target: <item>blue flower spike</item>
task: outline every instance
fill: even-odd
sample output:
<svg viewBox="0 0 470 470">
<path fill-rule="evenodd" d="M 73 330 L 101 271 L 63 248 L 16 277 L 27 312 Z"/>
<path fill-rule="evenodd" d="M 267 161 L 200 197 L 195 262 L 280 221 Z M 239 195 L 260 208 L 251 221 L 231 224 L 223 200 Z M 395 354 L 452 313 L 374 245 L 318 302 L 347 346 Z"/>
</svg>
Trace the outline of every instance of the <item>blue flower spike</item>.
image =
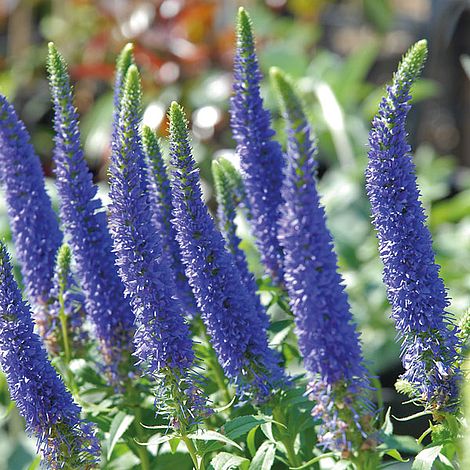
<svg viewBox="0 0 470 470">
<path fill-rule="evenodd" d="M 190 146 L 187 121 L 182 107 L 173 101 L 170 108 L 170 163 L 174 213 L 174 222 L 187 276 L 220 364 L 229 380 L 238 385 L 238 392 L 240 396 L 247 394 L 256 400 L 264 401 L 284 380 L 283 374 L 278 365 L 277 355 L 268 346 L 266 326 L 256 313 L 255 300 L 243 285 L 233 255 L 226 250 L 224 239 L 218 230 L 203 201 L 199 178 L 199 172 L 195 165 Z"/>
<path fill-rule="evenodd" d="M 233 166 L 227 159 L 222 158 L 217 161 L 213 161 L 212 168 L 216 191 L 218 207 L 218 223 L 221 231 L 225 239 L 227 249 L 233 256 L 243 284 L 255 301 L 257 313 L 266 330 L 269 326 L 269 319 L 265 310 L 261 303 L 257 292 L 258 288 L 253 274 L 249 271 L 247 261 L 244 253 L 240 247 L 241 241 L 236 232 L 237 228 L 235 220 L 237 213 L 237 208 L 240 204 L 240 197 L 242 193 L 242 183 L 238 178 L 238 174 L 236 170 Z"/>
<path fill-rule="evenodd" d="M 282 206 L 279 227 L 279 238 L 285 253 L 285 283 L 289 294 L 291 307 L 294 314 L 299 345 L 310 380 L 308 390 L 312 399 L 316 402 L 312 412 L 313 416 L 322 421 L 318 435 L 320 444 L 332 450 L 344 453 L 363 450 L 374 446 L 372 421 L 374 410 L 367 397 L 370 387 L 368 373 L 364 365 L 359 337 L 351 313 L 342 278 L 337 271 L 337 257 L 334 250 L 332 237 L 326 225 L 325 211 L 320 202 L 316 186 L 316 144 L 314 135 L 304 113 L 302 103 L 297 96 L 289 79 L 278 69 L 271 69 L 271 77 L 281 103 L 288 135 L 287 154 L 287 163 L 282 191 L 284 199 L 290 202 Z"/>
<path fill-rule="evenodd" d="M 439 275 L 439 267 L 435 262 L 431 236 L 426 224 L 426 216 L 421 202 L 410 146 L 407 142 L 406 118 L 410 109 L 411 87 L 420 74 L 427 56 L 427 42 L 422 40 L 412 46 L 402 60 L 373 121 L 369 137 L 369 160 L 366 172 L 366 187 L 372 210 L 372 219 L 377 232 L 380 256 L 384 265 L 383 278 L 399 338 L 402 340 L 402 361 L 405 371 L 398 386 L 424 403 L 426 407 L 436 411 L 453 410 L 458 398 L 458 385 L 462 374 L 455 365 L 459 346 L 456 331 L 446 310 L 449 302 L 444 284 Z"/>
<path fill-rule="evenodd" d="M 152 223 L 152 215 L 146 190 L 146 177 L 144 156 L 139 131 L 141 112 L 141 89 L 139 71 L 132 64 L 127 71 L 123 87 L 120 117 L 117 128 L 117 139 L 110 169 L 111 190 L 110 223 L 119 272 L 126 289 L 125 293 L 129 298 L 136 318 L 135 353 L 140 367 L 157 385 L 157 395 L 156 404 L 159 410 L 168 414 L 174 427 L 183 432 L 196 423 L 208 412 L 198 378 L 194 372 L 195 362 L 189 328 L 184 319 L 180 303 L 175 294 L 175 285 L 172 281 L 172 273 L 167 257 L 162 254 L 162 242 Z"/>
<path fill-rule="evenodd" d="M 7 208 L 17 256 L 26 288 L 28 298 L 33 308 L 35 320 L 38 326 L 40 335 L 46 337 L 51 327 L 51 317 L 48 311 L 48 306 L 53 286 L 54 267 L 56 254 L 62 242 L 62 234 L 59 228 L 59 223 L 44 185 L 44 177 L 39 158 L 36 154 L 30 142 L 30 137 L 24 125 L 17 115 L 13 107 L 4 96 L 0 95 L 0 180 L 5 189 Z"/>
<path fill-rule="evenodd" d="M 251 21 L 246 11 L 240 7 L 237 24 L 237 43 L 234 61 L 234 74 L 233 95 L 231 99 L 231 126 L 234 140 L 236 141 L 246 192 L 251 214 L 251 225 L 263 263 L 268 273 L 276 283 L 282 283 L 282 251 L 277 238 L 279 208 L 282 201 L 281 194 L 284 159 L 280 145 L 273 139 L 274 133 L 271 127 L 271 117 L 269 111 L 264 109 L 260 91 L 261 74 L 256 55 Z"/>
<path fill-rule="evenodd" d="M 129 352 L 133 331 L 133 314 L 123 295 L 123 287 L 115 266 L 115 258 L 112 252 L 112 242 L 107 225 L 107 219 L 101 202 L 97 197 L 97 187 L 93 182 L 81 147 L 77 112 L 73 104 L 72 91 L 65 61 L 51 42 L 49 48 L 48 64 L 51 91 L 54 107 L 54 127 L 56 134 L 55 138 L 54 159 L 56 166 L 56 180 L 60 201 L 60 212 L 65 231 L 70 238 L 69 242 L 76 264 L 77 276 L 86 301 L 86 310 L 94 329 L 109 377 L 109 381 L 115 385 L 122 381 L 127 374 Z"/>
<path fill-rule="evenodd" d="M 9 258 L 4 244 L 0 242 L 0 365 L 6 377 L 12 400 L 16 401 L 16 406 L 26 423 L 26 432 L 36 438 L 37 448 L 42 455 L 44 467 L 52 469 L 73 468 L 96 468 L 100 452 L 98 441 L 94 434 L 93 426 L 80 418 L 80 407 L 74 403 L 71 395 L 47 358 L 47 352 L 42 346 L 41 338 L 33 332 L 33 324 L 29 309 L 22 299 L 21 294 L 13 277 Z"/>
<path fill-rule="evenodd" d="M 152 221 L 157 231 L 161 237 L 163 254 L 167 256 L 169 264 L 172 270 L 176 285 L 176 293 L 180 300 L 184 308 L 186 314 L 194 317 L 198 312 L 197 305 L 185 274 L 178 243 L 176 239 L 176 231 L 171 223 L 172 215 L 172 196 L 170 183 L 166 167 L 157 137 L 155 132 L 147 126 L 143 126 L 142 140 L 145 156 L 147 172 L 149 197 L 153 214 Z"/>
</svg>

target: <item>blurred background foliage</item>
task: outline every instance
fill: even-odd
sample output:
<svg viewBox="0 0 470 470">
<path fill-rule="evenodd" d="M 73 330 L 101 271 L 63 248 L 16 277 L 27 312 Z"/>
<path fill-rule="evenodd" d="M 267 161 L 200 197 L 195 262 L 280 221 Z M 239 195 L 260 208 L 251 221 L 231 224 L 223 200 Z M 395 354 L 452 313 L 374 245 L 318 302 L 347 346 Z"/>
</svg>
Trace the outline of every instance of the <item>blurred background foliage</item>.
<svg viewBox="0 0 470 470">
<path fill-rule="evenodd" d="M 270 66 L 279 66 L 296 79 L 319 142 L 320 186 L 355 316 L 361 329 L 365 353 L 372 369 L 383 381 L 385 402 L 400 402 L 393 391 L 394 382 L 401 371 L 398 348 L 383 285 L 375 238 L 371 225 L 363 178 L 367 155 L 367 132 L 385 86 L 402 53 L 416 40 L 425 36 L 430 42 L 430 58 L 422 79 L 414 89 L 414 106 L 409 121 L 410 140 L 414 147 L 423 200 L 429 215 L 436 253 L 452 302 L 450 310 L 457 318 L 470 306 L 470 4 L 463 0 L 222 0 L 0 0 L 0 91 L 10 98 L 27 126 L 48 177 L 52 178 L 51 155 L 53 142 L 50 101 L 45 66 L 47 41 L 54 41 L 70 64 L 81 121 L 83 146 L 96 180 L 106 186 L 111 121 L 114 60 L 125 42 L 135 43 L 135 56 L 143 77 L 145 107 L 143 121 L 165 136 L 167 131 L 166 109 L 173 99 L 183 103 L 191 117 L 195 154 L 201 168 L 204 188 L 209 205 L 214 208 L 210 162 L 222 154 L 236 160 L 230 131 L 228 110 L 232 76 L 231 69 L 234 44 L 234 20 L 238 6 L 243 3 L 253 18 L 261 66 L 266 76 Z M 0 468 L 19 469 L 31 461 L 31 443 L 23 437 L 21 419 L 11 415 L 7 426 L 0 427 Z M 276 103 L 266 78 L 263 90 L 267 105 L 273 110 L 274 124 L 283 143 L 284 139 Z M 4 197 L 0 198 L 0 236 L 10 240 Z M 10 405 L 5 387 L 0 385 L 0 417 Z M 259 270 L 247 233 L 243 237 L 253 270 Z M 56 203 L 52 179 L 47 184 Z"/>
</svg>

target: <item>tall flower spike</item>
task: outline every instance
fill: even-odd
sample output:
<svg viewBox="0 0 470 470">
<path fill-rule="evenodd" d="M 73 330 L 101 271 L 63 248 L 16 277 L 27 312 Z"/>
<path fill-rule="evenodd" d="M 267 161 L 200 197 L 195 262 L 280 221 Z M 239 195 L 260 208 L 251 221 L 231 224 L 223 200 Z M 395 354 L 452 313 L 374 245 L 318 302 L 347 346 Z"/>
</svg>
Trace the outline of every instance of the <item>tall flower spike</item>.
<svg viewBox="0 0 470 470">
<path fill-rule="evenodd" d="M 383 277 L 399 337 L 402 341 L 402 361 L 406 372 L 400 377 L 412 386 L 414 397 L 422 400 L 429 409 L 451 409 L 457 400 L 460 373 L 454 366 L 458 341 L 446 311 L 449 304 L 444 284 L 439 275 L 439 266 L 435 264 L 431 235 L 426 225 L 426 218 L 419 196 L 411 150 L 406 138 L 406 118 L 410 108 L 410 88 L 421 72 L 427 53 L 427 41 L 421 40 L 410 48 L 399 65 L 391 86 L 387 86 L 387 93 L 381 102 L 369 135 L 369 161 L 366 173 L 366 187 L 372 210 L 372 216 L 379 243 L 379 252 L 384 265 Z"/>
<path fill-rule="evenodd" d="M 202 316 L 220 363 L 229 379 L 239 385 L 238 394 L 243 395 L 246 391 L 259 400 L 264 400 L 283 379 L 275 354 L 268 346 L 266 328 L 256 314 L 255 301 L 244 286 L 232 255 L 225 248 L 223 237 L 217 229 L 203 202 L 199 179 L 199 172 L 196 167 L 191 152 L 186 119 L 182 108 L 176 103 L 172 103 L 170 110 L 170 131 L 171 181 L 173 193 L 174 220 L 186 273 L 201 311 Z"/>
<path fill-rule="evenodd" d="M 262 77 L 257 60 L 250 18 L 244 9 L 240 8 L 238 15 L 237 32 L 237 47 L 234 60 L 234 91 L 231 101 L 231 125 L 234 138 L 236 142 L 252 217 L 251 222 L 252 228 L 262 260 L 270 276 L 276 281 L 282 281 L 282 251 L 277 238 L 279 207 L 282 201 L 281 196 L 283 157 L 280 145 L 273 140 L 274 133 L 270 124 L 270 113 L 263 108 L 263 102 L 260 95 L 260 82 Z"/>
<path fill-rule="evenodd" d="M 186 312 L 192 316 L 196 315 L 198 311 L 193 294 L 184 271 L 184 267 L 181 260 L 180 248 L 176 239 L 176 231 L 171 223 L 172 213 L 172 199 L 171 188 L 166 167 L 155 132 L 151 130 L 147 125 L 143 127 L 142 141 L 145 154 L 148 184 L 148 189 L 151 206 L 153 213 L 152 221 L 161 237 L 163 255 L 167 256 L 167 260 L 173 272 L 176 286 L 176 292 Z"/>
<path fill-rule="evenodd" d="M 27 432 L 36 437 L 38 449 L 42 454 L 44 464 L 50 469 L 71 468 L 94 468 L 99 456 L 99 446 L 92 425 L 80 419 L 80 407 L 73 402 L 72 397 L 48 360 L 46 351 L 42 347 L 40 338 L 33 331 L 33 324 L 28 306 L 22 301 L 21 294 L 12 275 L 9 257 L 4 246 L 0 241 L 0 365 L 6 376 L 12 400 L 14 400 L 20 413 L 25 419 Z"/>
<path fill-rule="evenodd" d="M 166 410 L 172 417 L 172 421 L 180 429 L 189 427 L 204 409 L 204 400 L 191 372 L 195 361 L 189 329 L 183 318 L 180 304 L 175 296 L 170 267 L 163 253 L 158 233 L 153 226 L 146 193 L 144 160 L 139 131 L 139 124 L 141 113 L 141 92 L 139 75 L 136 67 L 131 65 L 126 75 L 117 135 L 117 145 L 110 168 L 111 188 L 110 224 L 119 271 L 135 314 L 137 328 L 134 337 L 136 355 L 144 371 L 158 381 L 160 399 L 166 397 L 175 405 Z"/>
<path fill-rule="evenodd" d="M 9 217 L 17 254 L 29 299 L 35 311 L 35 318 L 42 336 L 49 330 L 50 323 L 46 305 L 53 285 L 53 273 L 56 253 L 62 243 L 62 235 L 59 229 L 58 221 L 44 186 L 44 178 L 39 158 L 35 153 L 24 125 L 18 118 L 14 109 L 8 102 L 4 96 L 0 95 L 0 180 L 4 184 Z"/>
<path fill-rule="evenodd" d="M 245 255 L 239 246 L 241 241 L 236 232 L 237 228 L 235 221 L 236 213 L 236 209 L 240 201 L 240 181 L 237 181 L 235 167 L 227 160 L 222 158 L 218 161 L 213 161 L 212 168 L 217 196 L 218 210 L 218 220 L 220 229 L 225 239 L 227 249 L 233 256 L 242 281 L 245 287 L 249 292 L 255 302 L 256 310 L 260 320 L 266 329 L 269 327 L 269 319 L 263 307 L 257 294 L 257 287 L 255 279 L 253 275 L 249 270 Z"/>
<path fill-rule="evenodd" d="M 325 212 L 320 203 L 316 187 L 316 146 L 314 136 L 303 111 L 302 105 L 289 82 L 279 70 L 273 69 L 271 75 L 283 109 L 288 134 L 287 163 L 283 188 L 283 198 L 290 202 L 282 207 L 279 235 L 285 254 L 285 281 L 294 315 L 300 350 L 304 358 L 305 367 L 310 377 L 309 390 L 316 403 L 312 411 L 314 417 L 323 421 L 318 437 L 321 443 L 335 451 L 359 450 L 370 432 L 371 409 L 365 396 L 369 385 L 368 375 L 363 363 L 361 348 L 340 274 L 337 271 L 337 260 L 331 235 L 326 225 Z"/>
<path fill-rule="evenodd" d="M 126 361 L 132 332 L 133 316 L 130 307 L 123 297 L 123 287 L 114 264 L 115 258 L 112 252 L 112 241 L 107 228 L 106 214 L 103 210 L 101 202 L 96 196 L 97 188 L 93 183 L 81 148 L 77 113 L 72 101 L 72 91 L 65 62 L 51 42 L 49 48 L 48 67 L 55 114 L 54 127 L 56 131 L 54 157 L 56 166 L 57 186 L 61 201 L 61 214 L 64 227 L 70 238 L 70 244 L 76 264 L 77 273 L 86 301 L 86 309 L 94 328 L 112 383 L 119 380 L 119 365 Z"/>
</svg>

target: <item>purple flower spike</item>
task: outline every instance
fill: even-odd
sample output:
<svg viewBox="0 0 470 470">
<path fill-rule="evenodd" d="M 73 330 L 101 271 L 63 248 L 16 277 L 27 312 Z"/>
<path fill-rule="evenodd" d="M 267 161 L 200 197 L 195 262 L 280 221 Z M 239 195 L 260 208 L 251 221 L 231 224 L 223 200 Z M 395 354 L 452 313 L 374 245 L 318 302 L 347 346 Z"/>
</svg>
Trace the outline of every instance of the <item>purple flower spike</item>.
<svg viewBox="0 0 470 470">
<path fill-rule="evenodd" d="M 103 210 L 101 202 L 96 196 L 97 188 L 93 183 L 81 148 L 77 113 L 72 102 L 72 93 L 65 62 L 52 44 L 49 44 L 49 64 L 50 82 L 55 114 L 54 127 L 56 132 L 54 158 L 56 166 L 57 186 L 61 201 L 61 214 L 64 227 L 70 238 L 70 244 L 76 263 L 77 274 L 86 300 L 86 309 L 94 328 L 112 383 L 119 381 L 119 365 L 127 360 L 133 329 L 133 316 L 130 308 L 123 295 L 123 286 L 118 275 L 112 250 L 112 241 L 107 228 L 106 214 Z"/>
<path fill-rule="evenodd" d="M 191 152 L 186 119 L 182 108 L 176 103 L 172 103 L 170 110 L 170 156 L 174 222 L 187 276 L 195 296 L 212 343 L 224 372 L 231 381 L 239 385 L 238 392 L 241 396 L 245 391 L 251 394 L 257 399 L 262 400 L 269 396 L 284 379 L 276 354 L 268 347 L 266 328 L 257 315 L 255 301 L 244 286 L 232 255 L 226 250 L 223 237 L 217 229 L 203 202 L 198 173 Z"/>
<path fill-rule="evenodd" d="M 195 360 L 189 328 L 183 317 L 179 300 L 175 296 L 175 286 L 172 281 L 172 273 L 166 257 L 162 253 L 161 240 L 152 223 L 152 213 L 149 209 L 149 201 L 146 192 L 144 158 L 139 132 L 139 124 L 141 112 L 141 97 L 140 78 L 136 67 L 132 65 L 128 70 L 125 81 L 120 116 L 117 128 L 117 140 L 110 170 L 111 178 L 111 189 L 110 224 L 120 276 L 126 288 L 125 292 L 130 298 L 136 321 L 135 344 L 135 353 L 143 370 L 158 383 L 157 406 L 164 409 L 172 418 L 172 423 L 180 428 L 190 426 L 206 412 L 204 398 L 192 371 Z"/>
<path fill-rule="evenodd" d="M 239 246 L 241 241 L 236 232 L 237 227 L 235 221 L 237 207 L 240 203 L 240 194 L 239 181 L 234 180 L 234 176 L 237 174 L 235 169 L 228 160 L 222 158 L 218 161 L 213 161 L 212 170 L 217 193 L 218 213 L 218 220 L 221 231 L 225 239 L 227 249 L 233 256 L 243 284 L 254 301 L 259 319 L 265 329 L 269 329 L 269 318 L 264 308 L 261 304 L 257 291 L 258 290 L 254 276 L 249 270 L 246 258 L 244 253 Z"/>
<path fill-rule="evenodd" d="M 73 468 L 95 468 L 99 457 L 99 446 L 92 425 L 80 419 L 80 407 L 73 402 L 72 397 L 48 360 L 46 351 L 42 347 L 40 338 L 33 331 L 33 324 L 28 307 L 22 300 L 21 295 L 12 275 L 9 257 L 4 245 L 0 242 L 0 365 L 6 376 L 12 400 L 14 400 L 20 413 L 25 419 L 27 433 L 36 437 L 38 450 L 42 455 L 44 465 L 50 469 Z"/>
<path fill-rule="evenodd" d="M 419 196 L 411 150 L 406 138 L 406 118 L 410 108 L 410 88 L 421 72 L 427 53 L 426 41 L 422 40 L 413 45 L 402 60 L 373 121 L 369 137 L 369 161 L 366 173 L 366 187 L 372 210 L 373 222 L 377 231 L 380 255 L 384 265 L 383 277 L 399 337 L 402 341 L 402 360 L 405 372 L 401 377 L 401 389 L 411 388 L 411 396 L 422 400 L 427 407 L 434 409 L 452 410 L 458 398 L 458 385 L 461 375 L 455 364 L 457 358 L 458 340 L 446 310 L 449 304 L 444 284 L 439 275 L 439 267 L 435 262 L 431 236 L 426 224 L 426 218 Z"/>
<path fill-rule="evenodd" d="M 231 101 L 231 126 L 240 159 L 251 216 L 251 225 L 263 263 L 269 275 L 277 282 L 282 281 L 282 251 L 277 238 L 279 207 L 282 201 L 281 194 L 283 157 L 280 145 L 273 140 L 274 133 L 270 124 L 270 113 L 264 109 L 260 91 L 261 74 L 256 55 L 250 17 L 244 9 L 240 8 L 238 16 L 237 31 L 237 46 L 234 62 L 234 92 Z"/>
<path fill-rule="evenodd" d="M 146 161 L 149 197 L 153 213 L 152 221 L 161 237 L 163 254 L 167 257 L 168 264 L 172 270 L 176 286 L 176 293 L 181 302 L 186 314 L 194 316 L 198 313 L 197 305 L 185 274 L 178 243 L 176 239 L 176 231 L 171 223 L 172 213 L 172 199 L 171 188 L 165 164 L 156 135 L 148 126 L 144 126 L 142 138 Z"/>
<path fill-rule="evenodd" d="M 39 159 L 35 153 L 24 125 L 18 118 L 14 109 L 8 102 L 5 97 L 0 95 L 0 179 L 5 188 L 9 216 L 18 259 L 26 286 L 28 297 L 35 311 L 35 317 L 42 337 L 50 327 L 46 304 L 49 300 L 51 290 L 53 286 L 53 276 L 56 254 L 62 242 L 62 234 L 59 229 L 58 221 L 44 186 L 44 178 Z"/>
<path fill-rule="evenodd" d="M 288 80 L 279 70 L 273 68 L 272 77 L 278 92 L 283 110 L 288 134 L 287 163 L 283 188 L 283 198 L 289 203 L 282 206 L 280 223 L 279 238 L 285 253 L 285 281 L 295 319 L 299 348 L 304 358 L 304 365 L 310 377 L 309 392 L 316 403 L 312 411 L 314 417 L 322 420 L 321 430 L 318 434 L 320 443 L 333 450 L 340 451 L 359 450 L 372 431 L 370 424 L 373 411 L 366 397 L 369 387 L 369 379 L 363 360 L 359 338 L 351 313 L 342 278 L 337 271 L 337 258 L 334 251 L 332 237 L 326 225 L 325 212 L 320 202 L 316 187 L 316 146 L 314 136 L 303 111 L 301 103 Z"/>
</svg>

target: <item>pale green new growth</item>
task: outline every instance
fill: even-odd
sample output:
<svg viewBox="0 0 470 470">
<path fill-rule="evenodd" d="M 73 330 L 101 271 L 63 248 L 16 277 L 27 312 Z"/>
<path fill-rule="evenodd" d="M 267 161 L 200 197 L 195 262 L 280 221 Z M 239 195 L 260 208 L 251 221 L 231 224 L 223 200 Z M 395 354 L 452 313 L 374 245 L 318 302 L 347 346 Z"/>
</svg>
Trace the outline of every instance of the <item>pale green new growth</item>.
<svg viewBox="0 0 470 470">
<path fill-rule="evenodd" d="M 459 321 L 456 335 L 460 342 L 461 348 L 461 352 L 466 350 L 468 347 L 468 343 L 470 339 L 470 309 L 468 309 L 462 316 Z"/>
<path fill-rule="evenodd" d="M 250 17 L 246 10 L 242 7 L 240 7 L 238 12 L 237 21 L 236 33 L 237 37 L 237 47 L 243 50 L 243 55 L 248 55 L 254 52 L 254 40 L 252 26 L 252 22 Z"/>
<path fill-rule="evenodd" d="M 230 184 L 228 179 L 219 161 L 214 160 L 212 163 L 212 171 L 216 192 L 217 203 L 223 207 L 227 204 L 224 202 L 229 200 L 230 194 Z"/>
<path fill-rule="evenodd" d="M 175 137 L 174 142 L 179 142 L 187 138 L 187 134 L 188 122 L 183 109 L 177 102 L 173 101 L 170 106 L 169 114 L 170 120 L 170 128 L 171 132 Z"/>
<path fill-rule="evenodd" d="M 132 107 L 138 107 L 140 112 L 141 103 L 142 99 L 142 91 L 140 74 L 135 64 L 131 64 L 128 69 L 126 75 L 123 89 L 122 104 L 121 103 L 122 108 L 131 106 Z"/>
<path fill-rule="evenodd" d="M 132 43 L 127 43 L 121 51 L 116 61 L 116 75 L 124 77 L 126 75 L 127 71 L 131 65 L 135 65 L 133 54 L 134 48 Z"/>
<path fill-rule="evenodd" d="M 398 379 L 395 384 L 395 388 L 397 391 L 399 393 L 412 397 L 416 395 L 416 391 L 412 385 L 407 381 L 402 379 Z"/>
<path fill-rule="evenodd" d="M 414 81 L 418 78 L 421 73 L 423 67 L 426 60 L 428 51 L 427 46 L 427 41 L 423 39 L 417 42 L 412 46 L 408 50 L 403 57 L 393 78 L 393 86 L 400 90 L 404 88 L 409 89 Z"/>
<path fill-rule="evenodd" d="M 294 127 L 302 121 L 306 119 L 303 111 L 304 107 L 302 101 L 296 93 L 291 79 L 282 71 L 276 67 L 272 67 L 270 70 L 270 74 L 271 80 L 278 96 L 281 107 L 287 118 L 292 124 Z"/>
<path fill-rule="evenodd" d="M 57 270 L 59 286 L 60 290 L 63 292 L 66 290 L 68 282 L 68 278 L 71 271 L 71 264 L 72 256 L 70 248 L 68 244 L 64 243 L 60 248 L 58 252 L 56 267 L 57 265 Z"/>
<path fill-rule="evenodd" d="M 147 156 L 161 155 L 161 152 L 159 142 L 155 132 L 148 126 L 144 124 L 142 131 L 142 142 Z"/>
<path fill-rule="evenodd" d="M 51 41 L 48 45 L 48 50 L 47 67 L 49 74 L 49 78 L 51 87 L 60 90 L 65 86 L 68 80 L 68 76 L 67 65 L 62 55 L 58 51 L 55 46 Z"/>
</svg>

